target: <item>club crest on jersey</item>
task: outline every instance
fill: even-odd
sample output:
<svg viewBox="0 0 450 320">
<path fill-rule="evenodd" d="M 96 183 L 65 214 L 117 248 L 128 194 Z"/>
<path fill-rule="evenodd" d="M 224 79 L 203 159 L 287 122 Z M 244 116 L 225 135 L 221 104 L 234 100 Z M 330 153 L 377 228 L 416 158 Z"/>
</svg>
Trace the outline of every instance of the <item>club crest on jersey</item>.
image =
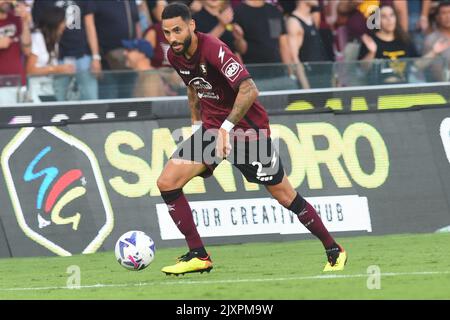
<svg viewBox="0 0 450 320">
<path fill-rule="evenodd" d="M 225 64 L 221 70 L 224 75 L 231 81 L 234 82 L 238 77 L 243 70 L 243 68 L 241 64 L 237 62 L 234 58 L 230 58 Z"/>
<path fill-rule="evenodd" d="M 200 70 L 203 76 L 207 76 L 207 68 L 205 63 L 202 63 L 199 65 L 200 69 Z"/>
</svg>

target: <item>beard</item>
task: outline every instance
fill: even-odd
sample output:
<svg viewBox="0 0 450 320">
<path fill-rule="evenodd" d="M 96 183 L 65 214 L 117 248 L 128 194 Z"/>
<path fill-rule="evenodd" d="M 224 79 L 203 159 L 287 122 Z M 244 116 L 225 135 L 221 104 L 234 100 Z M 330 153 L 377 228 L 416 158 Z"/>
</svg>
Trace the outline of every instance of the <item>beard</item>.
<svg viewBox="0 0 450 320">
<path fill-rule="evenodd" d="M 171 46 L 173 51 L 176 55 L 180 55 L 180 56 L 185 54 L 189 49 L 191 45 L 192 41 L 192 37 L 190 34 L 184 41 L 182 44 L 183 45 L 183 49 L 180 51 L 175 51 L 173 47 L 178 45 L 181 43 L 176 42 L 172 43 Z"/>
</svg>

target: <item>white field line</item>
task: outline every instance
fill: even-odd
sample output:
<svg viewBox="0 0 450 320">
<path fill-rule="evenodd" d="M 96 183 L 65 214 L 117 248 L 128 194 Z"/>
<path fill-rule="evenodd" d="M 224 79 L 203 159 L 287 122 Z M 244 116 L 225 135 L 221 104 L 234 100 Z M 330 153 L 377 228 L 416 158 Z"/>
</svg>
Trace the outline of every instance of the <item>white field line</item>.
<svg viewBox="0 0 450 320">
<path fill-rule="evenodd" d="M 142 287 L 160 285 L 183 285 L 228 284 L 242 283 L 263 282 L 291 281 L 312 280 L 346 279 L 353 278 L 362 278 L 372 276 L 374 274 L 341 274 L 343 275 L 335 274 L 330 274 L 326 275 L 309 276 L 297 277 L 264 278 L 235 279 L 223 280 L 183 280 L 150 282 L 140 283 L 118 284 L 106 284 L 82 285 L 76 288 L 62 287 L 46 287 L 12 288 L 0 288 L 0 291 L 26 291 L 59 290 L 64 289 L 69 290 L 80 289 L 103 288 Z M 391 272 L 387 273 L 381 273 L 380 276 L 384 277 L 415 276 L 432 275 L 441 275 L 450 274 L 450 271 L 426 271 L 424 272 L 415 272 L 395 273 Z"/>
</svg>

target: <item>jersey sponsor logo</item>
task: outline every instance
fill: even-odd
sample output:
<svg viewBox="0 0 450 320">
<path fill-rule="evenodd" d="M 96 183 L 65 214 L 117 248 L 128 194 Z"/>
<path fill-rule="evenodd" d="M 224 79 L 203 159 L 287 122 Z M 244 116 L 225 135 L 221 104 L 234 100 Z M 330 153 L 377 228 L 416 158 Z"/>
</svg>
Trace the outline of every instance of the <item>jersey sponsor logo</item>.
<svg viewBox="0 0 450 320">
<path fill-rule="evenodd" d="M 223 67 L 221 71 L 230 81 L 234 82 L 238 77 L 243 70 L 243 68 L 241 64 L 237 62 L 234 58 L 230 58 Z"/>
<path fill-rule="evenodd" d="M 189 83 L 189 86 L 193 86 L 195 90 L 212 90 L 212 88 L 213 88 L 211 84 L 203 78 L 201 77 L 195 77 L 197 78 L 193 78 Z"/>
<path fill-rule="evenodd" d="M 180 73 L 184 75 L 190 75 L 190 71 L 184 70 L 180 70 Z"/>
<path fill-rule="evenodd" d="M 212 85 L 202 77 L 196 77 L 190 81 L 188 85 L 193 87 L 197 92 L 198 97 L 201 99 L 205 98 L 219 100 L 220 98 L 216 93 L 212 91 Z"/>
<path fill-rule="evenodd" d="M 197 94 L 200 99 L 206 98 L 218 100 L 221 98 L 218 95 L 213 92 L 198 92 Z"/>
</svg>

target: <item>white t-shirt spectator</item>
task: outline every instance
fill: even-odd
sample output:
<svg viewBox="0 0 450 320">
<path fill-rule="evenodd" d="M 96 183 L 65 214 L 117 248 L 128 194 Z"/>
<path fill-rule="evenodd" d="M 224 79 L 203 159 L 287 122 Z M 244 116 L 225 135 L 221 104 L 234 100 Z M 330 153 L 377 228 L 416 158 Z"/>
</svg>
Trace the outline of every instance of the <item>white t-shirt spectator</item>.
<svg viewBox="0 0 450 320">
<path fill-rule="evenodd" d="M 53 65 L 57 65 L 58 63 L 56 57 L 52 57 L 52 59 L 50 59 L 50 54 L 47 49 L 44 37 L 40 30 L 35 30 L 31 35 L 32 44 L 31 47 L 31 53 L 37 56 L 38 60 L 37 59 L 36 67 L 43 67 Z"/>
<path fill-rule="evenodd" d="M 55 53 L 52 58 L 47 49 L 44 37 L 41 31 L 37 30 L 31 33 L 31 39 L 32 43 L 31 48 L 31 53 L 37 57 L 36 67 L 55 66 L 59 63 Z M 54 96 L 53 80 L 53 76 L 32 76 L 28 78 L 29 90 L 33 102 L 38 102 L 42 101 L 42 96 Z"/>
</svg>

